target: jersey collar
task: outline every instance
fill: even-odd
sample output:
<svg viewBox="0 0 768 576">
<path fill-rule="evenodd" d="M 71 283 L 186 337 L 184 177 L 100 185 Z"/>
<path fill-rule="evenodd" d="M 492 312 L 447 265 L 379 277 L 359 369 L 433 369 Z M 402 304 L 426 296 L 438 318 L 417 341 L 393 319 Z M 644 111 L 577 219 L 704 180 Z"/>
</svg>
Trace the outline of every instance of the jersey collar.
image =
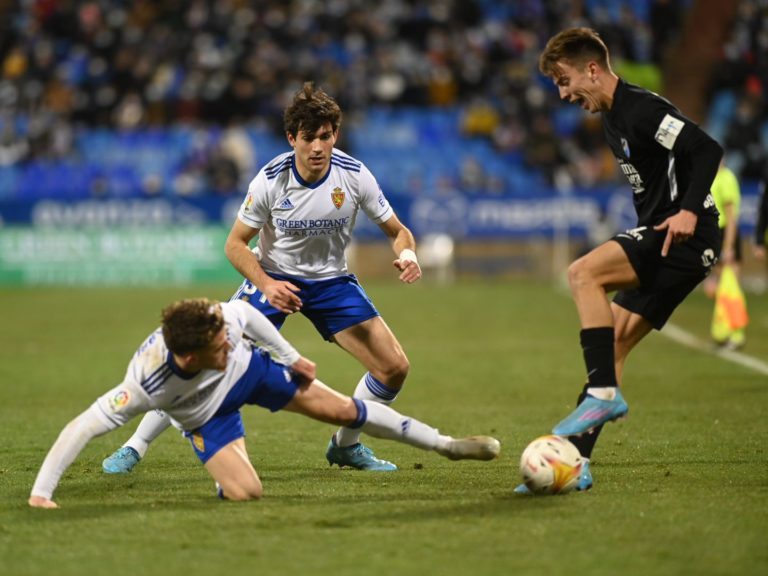
<svg viewBox="0 0 768 576">
<path fill-rule="evenodd" d="M 332 162 L 329 162 L 329 166 L 327 172 L 322 178 L 317 181 L 313 183 L 306 182 L 300 175 L 296 169 L 295 154 L 291 156 L 291 168 L 296 179 L 301 185 L 307 188 L 312 189 L 318 188 L 321 185 L 327 180 L 330 174 L 332 166 Z"/>
<path fill-rule="evenodd" d="M 176 363 L 173 356 L 173 354 L 169 349 L 167 356 L 167 363 L 173 373 L 180 378 L 184 380 L 190 380 L 197 376 L 201 372 L 190 373 L 182 370 Z"/>
</svg>

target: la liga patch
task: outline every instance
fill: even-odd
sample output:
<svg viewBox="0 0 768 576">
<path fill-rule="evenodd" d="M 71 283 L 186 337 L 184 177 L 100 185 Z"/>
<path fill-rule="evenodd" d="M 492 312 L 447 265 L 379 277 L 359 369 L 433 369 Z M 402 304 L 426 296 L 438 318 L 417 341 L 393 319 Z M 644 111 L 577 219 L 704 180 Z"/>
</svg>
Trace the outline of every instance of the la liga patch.
<svg viewBox="0 0 768 576">
<path fill-rule="evenodd" d="M 114 412 L 118 412 L 122 409 L 129 403 L 130 399 L 130 393 L 126 390 L 119 390 L 114 396 L 109 399 L 109 405 L 110 409 Z"/>
</svg>

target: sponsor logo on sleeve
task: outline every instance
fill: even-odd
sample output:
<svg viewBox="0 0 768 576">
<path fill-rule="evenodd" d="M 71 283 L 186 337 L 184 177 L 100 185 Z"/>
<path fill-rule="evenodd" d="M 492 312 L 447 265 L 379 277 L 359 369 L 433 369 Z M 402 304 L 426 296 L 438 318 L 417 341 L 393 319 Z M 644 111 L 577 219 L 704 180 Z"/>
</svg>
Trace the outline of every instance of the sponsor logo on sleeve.
<svg viewBox="0 0 768 576">
<path fill-rule="evenodd" d="M 655 140 L 660 144 L 669 150 L 672 150 L 676 141 L 685 124 L 683 121 L 668 114 L 666 114 L 659 126 L 655 135 Z"/>
<path fill-rule="evenodd" d="M 126 390 L 120 390 L 113 396 L 109 400 L 109 406 L 112 411 L 116 413 L 123 409 L 130 401 L 130 393 Z"/>
</svg>

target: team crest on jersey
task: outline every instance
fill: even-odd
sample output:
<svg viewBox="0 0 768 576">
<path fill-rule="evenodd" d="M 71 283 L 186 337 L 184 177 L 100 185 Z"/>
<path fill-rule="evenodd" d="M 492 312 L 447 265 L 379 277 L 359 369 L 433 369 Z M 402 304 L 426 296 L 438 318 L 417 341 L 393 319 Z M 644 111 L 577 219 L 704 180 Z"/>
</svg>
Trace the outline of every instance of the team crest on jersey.
<svg viewBox="0 0 768 576">
<path fill-rule="evenodd" d="M 333 189 L 331 194 L 331 198 L 334 205 L 337 209 L 340 209 L 344 203 L 345 199 L 345 192 L 341 188 L 337 187 Z"/>
<path fill-rule="evenodd" d="M 126 390 L 119 390 L 113 397 L 109 399 L 109 403 L 110 409 L 114 412 L 118 412 L 129 403 L 130 399 L 130 393 Z"/>
<path fill-rule="evenodd" d="M 203 437 L 200 433 L 193 433 L 192 440 L 193 444 L 198 451 L 203 452 L 205 451 L 205 445 Z"/>
<path fill-rule="evenodd" d="M 622 149 L 626 157 L 629 158 L 630 156 L 630 149 L 628 143 L 626 139 L 622 137 L 621 140 Z"/>
</svg>

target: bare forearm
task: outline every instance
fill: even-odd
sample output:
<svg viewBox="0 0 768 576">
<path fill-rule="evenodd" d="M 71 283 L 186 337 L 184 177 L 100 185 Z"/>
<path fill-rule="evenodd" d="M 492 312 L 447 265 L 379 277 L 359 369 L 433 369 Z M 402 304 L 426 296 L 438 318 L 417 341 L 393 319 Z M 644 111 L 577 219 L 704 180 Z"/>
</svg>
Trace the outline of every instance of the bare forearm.
<svg viewBox="0 0 768 576">
<path fill-rule="evenodd" d="M 258 288 L 262 288 L 264 280 L 267 276 L 260 264 L 257 257 L 251 250 L 248 245 L 240 240 L 228 239 L 225 248 L 225 255 L 232 265 L 242 276 L 246 278 Z"/>
<path fill-rule="evenodd" d="M 416 246 L 415 238 L 408 228 L 403 227 L 398 232 L 396 236 L 392 239 L 392 247 L 395 254 L 399 256 L 403 250 L 408 249 L 415 252 Z"/>
</svg>

